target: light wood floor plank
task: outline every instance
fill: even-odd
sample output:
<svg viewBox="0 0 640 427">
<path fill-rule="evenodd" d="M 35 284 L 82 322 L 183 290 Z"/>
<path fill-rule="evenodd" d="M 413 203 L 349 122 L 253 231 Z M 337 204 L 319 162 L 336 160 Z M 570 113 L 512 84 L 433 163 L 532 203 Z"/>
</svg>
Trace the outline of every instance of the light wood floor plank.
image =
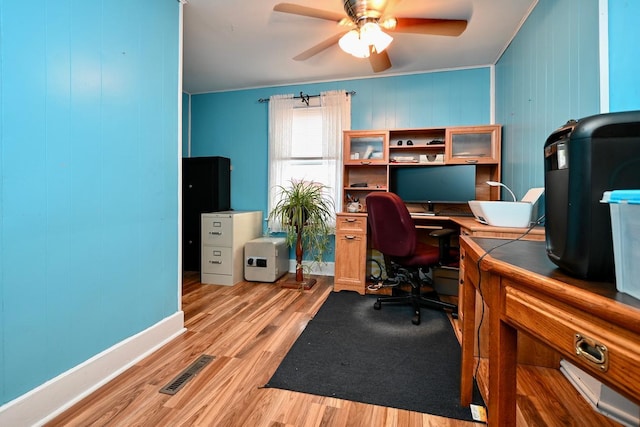
<svg viewBox="0 0 640 427">
<path fill-rule="evenodd" d="M 199 426 L 386 427 L 479 427 L 485 424 L 459 421 L 408 411 L 276 389 L 263 388 L 297 338 L 332 290 L 333 285 L 331 277 L 317 277 L 318 283 L 310 290 L 281 289 L 280 285 L 242 282 L 234 286 L 202 285 L 198 273 L 187 273 L 183 283 L 183 304 L 186 332 L 50 422 L 47 426 Z M 564 378 L 548 377 L 548 372 L 533 369 L 519 376 L 519 425 L 527 427 L 537 425 L 567 425 L 563 422 L 583 416 L 585 410 L 593 412 L 588 405 L 568 408 L 561 402 L 561 398 L 572 391 L 561 384 Z M 216 358 L 173 396 L 159 393 L 159 389 L 167 384 L 202 354 L 211 354 Z M 601 417 L 589 415 L 587 425 L 611 425 Z M 553 388 L 563 389 L 554 395 Z"/>
</svg>

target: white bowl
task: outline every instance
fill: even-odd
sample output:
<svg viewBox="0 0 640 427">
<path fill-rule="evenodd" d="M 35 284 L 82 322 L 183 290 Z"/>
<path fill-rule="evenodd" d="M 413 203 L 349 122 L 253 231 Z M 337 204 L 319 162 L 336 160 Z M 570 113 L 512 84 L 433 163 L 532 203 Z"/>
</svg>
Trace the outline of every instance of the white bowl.
<svg viewBox="0 0 640 427">
<path fill-rule="evenodd" d="M 480 222 L 488 225 L 500 227 L 518 227 L 520 228 L 529 227 L 531 223 L 532 210 L 533 204 L 528 202 L 487 201 L 482 201 L 474 200 L 468 202 L 471 209 L 476 219 Z"/>
</svg>

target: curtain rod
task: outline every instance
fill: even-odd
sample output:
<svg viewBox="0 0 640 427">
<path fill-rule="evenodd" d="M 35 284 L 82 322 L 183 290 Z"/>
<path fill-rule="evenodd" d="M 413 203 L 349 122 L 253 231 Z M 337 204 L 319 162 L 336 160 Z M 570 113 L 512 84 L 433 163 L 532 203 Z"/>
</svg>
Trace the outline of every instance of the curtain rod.
<svg viewBox="0 0 640 427">
<path fill-rule="evenodd" d="M 307 107 L 309 104 L 309 98 L 313 98 L 321 96 L 319 94 L 315 95 L 311 95 L 305 94 L 301 91 L 299 96 L 292 97 L 295 99 L 301 99 L 303 103 L 307 103 Z M 257 100 L 260 103 L 264 103 L 269 102 L 269 98 L 261 98 Z M 354 95 L 357 93 L 354 91 L 345 91 L 346 95 Z"/>
</svg>

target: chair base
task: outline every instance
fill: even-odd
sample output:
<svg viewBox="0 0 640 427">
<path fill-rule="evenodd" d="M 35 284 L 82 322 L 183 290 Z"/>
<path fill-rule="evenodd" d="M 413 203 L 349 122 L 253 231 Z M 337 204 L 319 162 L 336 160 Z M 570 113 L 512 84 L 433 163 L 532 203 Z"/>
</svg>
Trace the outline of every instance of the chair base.
<svg viewBox="0 0 640 427">
<path fill-rule="evenodd" d="M 429 298 L 421 294 L 418 286 L 412 286 L 410 294 L 401 296 L 388 296 L 378 297 L 374 305 L 374 309 L 380 310 L 382 306 L 382 303 L 405 304 L 411 305 L 413 309 L 412 323 L 416 325 L 420 324 L 420 307 L 448 310 L 451 310 L 453 318 L 457 318 L 458 309 L 457 305 L 441 301 L 437 299 Z"/>
</svg>

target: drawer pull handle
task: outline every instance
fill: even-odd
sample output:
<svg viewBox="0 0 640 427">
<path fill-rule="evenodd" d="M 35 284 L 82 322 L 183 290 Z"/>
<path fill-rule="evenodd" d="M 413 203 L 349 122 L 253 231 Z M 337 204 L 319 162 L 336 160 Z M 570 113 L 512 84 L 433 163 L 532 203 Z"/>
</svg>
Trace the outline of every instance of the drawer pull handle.
<svg viewBox="0 0 640 427">
<path fill-rule="evenodd" d="M 213 260 L 215 261 L 209 261 L 210 264 L 222 264 L 222 261 L 217 261 Z"/>
<path fill-rule="evenodd" d="M 217 231 L 215 232 L 209 232 L 210 235 L 222 235 L 222 232 Z"/>
<path fill-rule="evenodd" d="M 598 368 L 603 372 L 608 371 L 609 363 L 608 350 L 606 346 L 598 342 L 593 339 L 577 333 L 574 338 L 575 350 L 577 355 Z"/>
<path fill-rule="evenodd" d="M 468 160 L 465 160 L 466 163 L 470 164 L 474 164 L 478 163 L 478 160 L 472 159 Z"/>
<path fill-rule="evenodd" d="M 355 218 L 348 218 L 344 220 L 347 222 L 350 223 L 356 222 L 358 220 Z"/>
<path fill-rule="evenodd" d="M 351 240 L 355 239 L 357 237 L 354 235 L 345 235 L 345 238 Z"/>
</svg>

